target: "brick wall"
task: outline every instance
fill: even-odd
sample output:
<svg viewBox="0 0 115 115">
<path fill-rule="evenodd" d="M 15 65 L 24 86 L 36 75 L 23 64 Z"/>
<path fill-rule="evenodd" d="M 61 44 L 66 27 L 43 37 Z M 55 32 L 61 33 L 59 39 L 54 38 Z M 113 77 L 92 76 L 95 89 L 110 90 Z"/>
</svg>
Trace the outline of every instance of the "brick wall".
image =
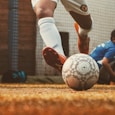
<svg viewBox="0 0 115 115">
<path fill-rule="evenodd" d="M 18 19 L 19 17 L 18 28 L 19 32 L 17 33 L 19 34 L 18 39 L 18 56 L 19 54 L 18 63 L 18 69 L 20 70 L 24 70 L 29 74 L 35 75 L 35 56 L 36 38 L 36 18 L 34 13 L 32 9 L 30 0 L 19 0 Z M 0 0 L 0 74 L 1 74 L 9 69 L 9 58 L 8 41 L 8 23 L 9 5 L 8 0 Z"/>
<path fill-rule="evenodd" d="M 36 39 L 36 18 L 32 8 L 30 0 L 19 0 L 19 69 L 23 69 L 23 70 L 27 71 L 28 74 L 30 74 L 34 75 L 35 73 L 35 55 Z"/>
<path fill-rule="evenodd" d="M 0 0 L 0 74 L 5 71 L 6 71 L 6 70 L 8 67 L 8 0 Z"/>
</svg>

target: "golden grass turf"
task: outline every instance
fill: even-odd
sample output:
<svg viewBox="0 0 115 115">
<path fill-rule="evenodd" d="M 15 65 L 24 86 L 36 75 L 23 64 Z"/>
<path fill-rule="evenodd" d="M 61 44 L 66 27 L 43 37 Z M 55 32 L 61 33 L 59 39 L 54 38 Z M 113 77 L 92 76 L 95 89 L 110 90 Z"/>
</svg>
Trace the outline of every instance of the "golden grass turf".
<svg viewBox="0 0 115 115">
<path fill-rule="evenodd" d="M 64 84 L 0 84 L 0 115 L 115 115 L 115 86 L 103 85 L 96 85 L 92 88 L 86 91 L 75 91 L 69 88 Z"/>
</svg>

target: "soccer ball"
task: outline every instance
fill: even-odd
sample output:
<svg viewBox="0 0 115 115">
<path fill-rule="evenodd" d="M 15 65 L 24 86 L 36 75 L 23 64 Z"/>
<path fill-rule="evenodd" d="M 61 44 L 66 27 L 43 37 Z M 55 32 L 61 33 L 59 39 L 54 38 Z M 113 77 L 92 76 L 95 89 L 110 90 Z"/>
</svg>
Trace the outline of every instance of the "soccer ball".
<svg viewBox="0 0 115 115">
<path fill-rule="evenodd" d="M 99 69 L 97 64 L 93 58 L 86 54 L 80 53 L 79 54 L 75 54 L 69 57 L 65 62 L 62 68 L 62 77 L 65 83 L 71 88 L 75 90 L 81 91 L 84 90 L 91 89 L 89 88 L 93 87 L 94 83 L 95 85 L 99 77 Z"/>
</svg>

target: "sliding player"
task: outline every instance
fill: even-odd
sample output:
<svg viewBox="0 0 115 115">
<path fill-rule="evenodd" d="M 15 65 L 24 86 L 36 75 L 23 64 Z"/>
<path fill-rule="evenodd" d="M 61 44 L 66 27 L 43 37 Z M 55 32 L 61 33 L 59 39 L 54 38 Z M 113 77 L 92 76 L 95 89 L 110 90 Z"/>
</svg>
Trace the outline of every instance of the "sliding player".
<svg viewBox="0 0 115 115">
<path fill-rule="evenodd" d="M 114 67 L 111 66 L 111 63 L 115 62 L 115 31 L 114 29 L 111 33 L 111 36 L 109 41 L 107 41 L 104 43 L 99 44 L 90 54 L 90 55 L 97 63 L 100 69 L 100 75 L 98 83 L 103 84 L 108 84 L 111 82 L 109 81 L 115 82 L 115 70 L 113 68 L 115 68 L 115 64 L 114 63 Z"/>
</svg>

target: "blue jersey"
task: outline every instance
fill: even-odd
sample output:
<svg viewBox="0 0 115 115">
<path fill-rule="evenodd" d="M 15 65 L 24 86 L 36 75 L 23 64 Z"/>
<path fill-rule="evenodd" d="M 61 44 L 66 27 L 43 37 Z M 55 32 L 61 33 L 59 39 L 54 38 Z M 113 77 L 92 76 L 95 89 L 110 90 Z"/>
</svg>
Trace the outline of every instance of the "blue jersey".
<svg viewBox="0 0 115 115">
<path fill-rule="evenodd" d="M 100 66 L 99 64 L 102 64 L 98 62 L 102 62 L 101 61 L 105 56 L 109 61 L 110 62 L 114 60 L 115 60 L 115 44 L 110 40 L 97 46 L 90 54 L 90 55 L 98 64 Z"/>
</svg>

